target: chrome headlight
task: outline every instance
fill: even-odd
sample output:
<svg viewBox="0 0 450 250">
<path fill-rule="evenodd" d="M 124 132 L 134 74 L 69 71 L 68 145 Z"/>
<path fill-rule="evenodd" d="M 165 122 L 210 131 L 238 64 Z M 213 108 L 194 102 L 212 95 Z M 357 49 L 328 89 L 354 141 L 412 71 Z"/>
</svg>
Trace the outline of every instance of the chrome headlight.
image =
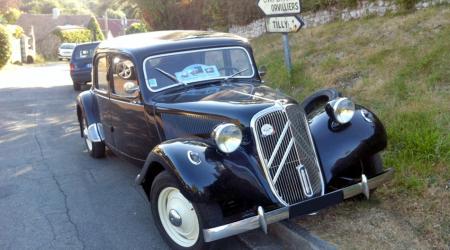
<svg viewBox="0 0 450 250">
<path fill-rule="evenodd" d="M 326 110 L 328 114 L 332 119 L 340 124 L 344 124 L 350 122 L 354 115 L 355 111 L 355 105 L 350 99 L 343 97 L 344 98 L 339 98 L 331 101 L 327 103 L 326 108 Z"/>
<path fill-rule="evenodd" d="M 219 149 L 220 150 L 225 153 L 229 153 L 233 152 L 241 145 L 242 139 L 242 132 L 240 128 L 234 124 L 228 123 L 224 124 L 222 124 L 217 126 L 214 130 L 212 134 L 212 138 L 213 138 L 216 144 Z"/>
</svg>

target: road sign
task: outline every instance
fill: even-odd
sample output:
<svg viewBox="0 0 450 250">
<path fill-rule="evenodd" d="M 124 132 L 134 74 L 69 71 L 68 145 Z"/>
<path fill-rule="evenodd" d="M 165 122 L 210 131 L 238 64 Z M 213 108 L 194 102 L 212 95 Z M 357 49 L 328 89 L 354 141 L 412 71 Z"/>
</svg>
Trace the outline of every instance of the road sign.
<svg viewBox="0 0 450 250">
<path fill-rule="evenodd" d="M 266 14 L 264 15 L 280 15 L 295 14 L 299 14 L 301 11 L 300 0 L 259 0 L 258 3 L 259 8 Z"/>
<path fill-rule="evenodd" d="M 300 29 L 304 24 L 302 20 L 299 17 L 295 16 L 282 16 L 280 17 L 270 17 L 266 18 L 266 28 L 268 32 L 277 33 L 281 33 L 298 32 Z"/>
</svg>

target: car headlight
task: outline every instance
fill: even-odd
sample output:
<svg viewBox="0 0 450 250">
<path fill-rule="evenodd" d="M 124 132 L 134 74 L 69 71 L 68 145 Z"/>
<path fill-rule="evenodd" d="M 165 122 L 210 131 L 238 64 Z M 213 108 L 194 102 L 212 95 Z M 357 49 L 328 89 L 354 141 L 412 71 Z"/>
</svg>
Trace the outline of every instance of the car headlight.
<svg viewBox="0 0 450 250">
<path fill-rule="evenodd" d="M 332 119 L 340 124 L 344 124 L 350 122 L 354 115 L 355 111 L 355 105 L 350 99 L 343 97 L 331 101 L 327 103 L 326 108 L 326 110 L 328 114 Z"/>
<path fill-rule="evenodd" d="M 217 126 L 214 130 L 212 134 L 212 138 L 213 138 L 216 144 L 219 149 L 220 150 L 225 153 L 229 153 L 233 152 L 241 145 L 242 139 L 242 132 L 240 128 L 234 124 L 228 123 L 224 124 L 222 124 Z"/>
</svg>

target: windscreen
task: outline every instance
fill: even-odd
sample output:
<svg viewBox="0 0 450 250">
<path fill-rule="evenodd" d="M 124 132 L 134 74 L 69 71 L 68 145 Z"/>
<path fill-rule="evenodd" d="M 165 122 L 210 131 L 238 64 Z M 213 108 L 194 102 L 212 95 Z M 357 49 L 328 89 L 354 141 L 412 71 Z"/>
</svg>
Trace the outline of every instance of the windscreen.
<svg viewBox="0 0 450 250">
<path fill-rule="evenodd" d="M 250 78 L 254 76 L 254 72 L 251 60 L 247 50 L 241 47 L 233 47 L 229 48 L 222 48 L 199 50 L 169 54 L 151 57 L 145 60 L 144 67 L 145 65 L 146 84 L 151 91 L 157 91 L 171 87 L 175 85 L 185 84 L 214 79 L 222 79 L 235 74 L 234 78 Z"/>
</svg>

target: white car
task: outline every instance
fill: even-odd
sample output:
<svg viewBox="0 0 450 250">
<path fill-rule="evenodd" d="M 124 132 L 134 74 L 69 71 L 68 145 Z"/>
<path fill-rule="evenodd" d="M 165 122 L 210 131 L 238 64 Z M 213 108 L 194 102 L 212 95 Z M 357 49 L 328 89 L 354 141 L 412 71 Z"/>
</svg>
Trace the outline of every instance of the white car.
<svg viewBox="0 0 450 250">
<path fill-rule="evenodd" d="M 75 43 L 62 43 L 58 49 L 58 59 L 61 60 L 65 59 L 70 60 L 72 56 L 72 54 L 76 45 Z"/>
</svg>

